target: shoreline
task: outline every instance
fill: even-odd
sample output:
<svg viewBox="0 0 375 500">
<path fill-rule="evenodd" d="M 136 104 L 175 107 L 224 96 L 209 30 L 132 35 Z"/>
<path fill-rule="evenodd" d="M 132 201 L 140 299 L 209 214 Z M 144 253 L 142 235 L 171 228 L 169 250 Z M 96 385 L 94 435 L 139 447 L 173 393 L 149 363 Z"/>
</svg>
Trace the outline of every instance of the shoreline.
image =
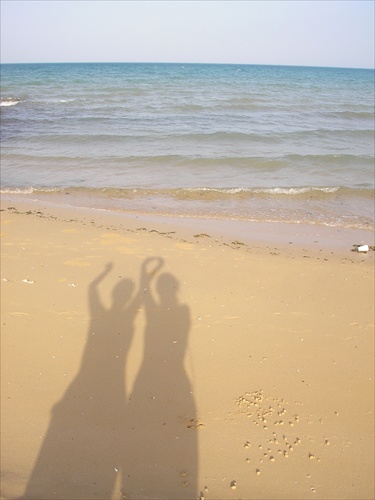
<svg viewBox="0 0 375 500">
<path fill-rule="evenodd" d="M 80 217 L 90 216 L 119 224 L 125 223 L 135 227 L 140 223 L 161 225 L 168 232 L 180 233 L 184 237 L 193 237 L 196 231 L 219 240 L 223 240 L 230 244 L 234 241 L 243 244 L 264 247 L 275 244 L 278 249 L 285 250 L 295 249 L 323 253 L 327 252 L 331 254 L 334 252 L 341 257 L 353 255 L 355 245 L 367 245 L 371 247 L 375 245 L 375 233 L 371 230 L 354 229 L 333 227 L 317 224 L 309 224 L 301 223 L 248 221 L 187 216 L 138 214 L 124 211 L 117 211 L 103 208 L 81 207 L 73 206 L 56 201 L 32 200 L 13 194 L 2 194 L 0 202 L 3 210 L 17 203 L 22 210 L 35 209 L 33 211 L 46 210 L 54 216 L 62 211 L 72 217 Z M 360 254 L 371 256 L 375 253 L 371 251 L 367 254 Z"/>
<path fill-rule="evenodd" d="M 297 188 L 275 188 L 275 193 L 271 195 L 264 192 L 260 197 L 249 195 L 248 199 L 242 195 L 224 194 L 226 191 L 230 192 L 231 188 L 222 190 L 214 188 L 189 188 L 185 190 L 180 188 L 155 190 L 151 189 L 125 189 L 126 195 L 119 196 L 119 190 L 112 188 L 101 189 L 95 188 L 74 188 L 39 192 L 30 188 L 30 191 L 4 189 L 0 194 L 17 196 L 21 199 L 59 206 L 84 207 L 111 212 L 164 218 L 191 219 L 235 222 L 247 224 L 272 224 L 306 226 L 356 230 L 365 232 L 374 231 L 374 209 L 373 196 L 367 196 L 365 200 L 346 194 L 347 198 L 342 198 L 333 191 L 331 201 L 319 196 L 315 199 L 308 187 L 303 195 L 287 194 L 289 190 L 293 191 Z M 276 194 L 277 189 L 285 190 L 284 194 Z M 332 188 L 310 188 L 319 191 Z M 332 190 L 342 189 L 336 187 Z"/>
<path fill-rule="evenodd" d="M 1 459 L 2 486 L 1 499 L 135 499 L 154 498 L 161 483 L 159 472 L 143 474 L 143 467 L 161 461 L 168 487 L 158 496 L 170 500 L 307 499 L 372 499 L 374 495 L 374 253 L 351 252 L 352 245 L 360 243 L 356 235 L 298 227 L 243 225 L 129 215 L 82 208 L 78 209 L 2 196 L 1 227 L 1 402 L 2 436 Z M 132 299 L 141 296 L 134 320 L 114 309 L 113 294 L 122 282 L 133 285 Z M 154 261 L 146 285 L 141 272 L 151 257 Z M 176 456 L 176 442 L 182 443 Z M 166 273 L 169 281 L 159 281 Z"/>
</svg>

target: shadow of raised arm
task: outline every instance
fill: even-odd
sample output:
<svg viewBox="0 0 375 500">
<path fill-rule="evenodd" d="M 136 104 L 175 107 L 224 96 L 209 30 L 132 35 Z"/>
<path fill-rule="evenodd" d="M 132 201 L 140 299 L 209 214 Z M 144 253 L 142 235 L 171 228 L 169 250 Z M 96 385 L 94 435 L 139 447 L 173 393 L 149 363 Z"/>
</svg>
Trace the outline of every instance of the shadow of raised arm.
<svg viewBox="0 0 375 500">
<path fill-rule="evenodd" d="M 108 263 L 103 271 L 90 283 L 89 288 L 89 303 L 90 311 L 91 315 L 96 314 L 99 312 L 103 312 L 105 309 L 101 302 L 97 289 L 97 285 L 109 274 L 113 267 L 113 263 Z"/>
<path fill-rule="evenodd" d="M 140 286 L 140 290 L 142 294 L 142 299 L 146 307 L 147 307 L 155 303 L 152 295 L 150 291 L 150 285 L 151 281 L 158 271 L 160 270 L 164 263 L 163 259 L 159 257 L 152 257 L 145 260 L 142 266 L 141 271 Z"/>
</svg>

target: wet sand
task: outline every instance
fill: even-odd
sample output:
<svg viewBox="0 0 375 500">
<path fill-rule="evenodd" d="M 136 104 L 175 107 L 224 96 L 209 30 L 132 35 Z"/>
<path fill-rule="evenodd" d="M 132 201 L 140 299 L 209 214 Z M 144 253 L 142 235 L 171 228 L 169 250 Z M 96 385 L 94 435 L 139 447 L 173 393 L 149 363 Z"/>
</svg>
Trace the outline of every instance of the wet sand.
<svg viewBox="0 0 375 500">
<path fill-rule="evenodd" d="M 1 237 L 1 451 L 2 499 L 26 498 L 93 499 L 157 498 L 170 499 L 372 499 L 374 493 L 374 253 L 352 253 L 352 244 L 365 243 L 366 234 L 286 227 L 276 235 L 275 227 L 140 217 L 32 203 L 3 197 Z"/>
</svg>

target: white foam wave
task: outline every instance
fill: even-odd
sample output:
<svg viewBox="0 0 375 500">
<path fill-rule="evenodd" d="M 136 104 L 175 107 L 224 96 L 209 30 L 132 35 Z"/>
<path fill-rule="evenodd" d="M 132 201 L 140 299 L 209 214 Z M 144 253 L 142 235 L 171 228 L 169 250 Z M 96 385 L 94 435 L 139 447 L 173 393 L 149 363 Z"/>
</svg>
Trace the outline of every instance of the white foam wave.
<svg viewBox="0 0 375 500">
<path fill-rule="evenodd" d="M 2 99 L 0 103 L 0 106 L 3 107 L 15 106 L 16 105 L 20 102 L 21 102 L 20 99 L 6 98 L 7 99 Z"/>
<path fill-rule="evenodd" d="M 0 189 L 0 193 L 3 194 L 31 194 L 34 192 L 34 188 L 32 187 L 28 187 L 30 188 L 6 188 Z"/>
<path fill-rule="evenodd" d="M 338 191 L 340 187 L 299 187 L 301 188 L 293 187 L 288 188 L 268 188 L 256 189 L 252 192 L 259 194 L 272 194 L 291 195 L 306 194 L 304 193 L 314 192 L 333 193 Z"/>
<path fill-rule="evenodd" d="M 201 187 L 199 188 L 185 188 L 186 191 L 195 192 L 199 192 L 203 191 L 212 192 L 224 193 L 235 194 L 243 192 L 253 191 L 252 190 L 251 188 L 213 188 Z"/>
<path fill-rule="evenodd" d="M 296 195 L 315 192 L 329 193 L 333 193 L 337 192 L 341 188 L 334 186 L 336 187 L 317 187 L 310 186 L 306 187 L 284 187 L 262 188 L 247 188 L 243 187 L 231 188 L 209 188 L 205 187 L 199 188 L 187 188 L 186 191 L 194 191 L 201 192 L 199 191 L 215 192 L 227 194 L 250 193 L 259 194 L 282 195 Z"/>
</svg>

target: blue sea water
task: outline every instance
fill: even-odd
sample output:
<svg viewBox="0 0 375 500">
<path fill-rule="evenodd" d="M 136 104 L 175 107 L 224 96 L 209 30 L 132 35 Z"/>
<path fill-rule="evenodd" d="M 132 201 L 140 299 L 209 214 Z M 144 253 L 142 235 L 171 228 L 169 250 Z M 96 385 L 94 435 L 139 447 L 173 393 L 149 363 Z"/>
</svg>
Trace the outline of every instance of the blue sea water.
<svg viewBox="0 0 375 500">
<path fill-rule="evenodd" d="M 236 65 L 181 64 L 76 63 L 72 64 L 1 64 L 1 192 L 17 192 L 34 199 L 59 200 L 66 204 L 128 212 L 240 220 L 306 223 L 374 230 L 374 70 L 353 69 Z"/>
</svg>

